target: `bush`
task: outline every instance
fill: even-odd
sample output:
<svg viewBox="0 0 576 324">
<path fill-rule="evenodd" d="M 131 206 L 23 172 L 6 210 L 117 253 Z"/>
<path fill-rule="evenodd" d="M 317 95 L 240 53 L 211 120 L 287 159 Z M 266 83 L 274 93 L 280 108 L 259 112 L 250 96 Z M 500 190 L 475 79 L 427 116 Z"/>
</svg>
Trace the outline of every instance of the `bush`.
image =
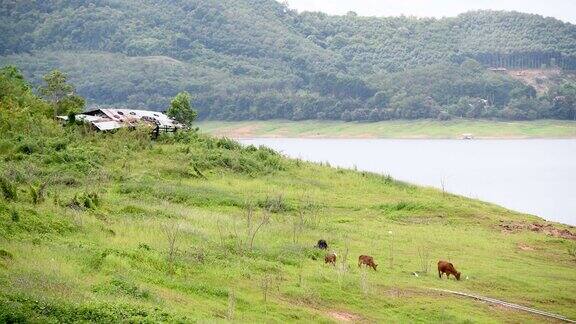
<svg viewBox="0 0 576 324">
<path fill-rule="evenodd" d="M 5 200 L 13 201 L 17 199 L 17 186 L 5 177 L 0 177 L 0 189 Z"/>
<path fill-rule="evenodd" d="M 242 149 L 242 145 L 237 142 L 231 139 L 224 137 L 217 140 L 216 145 L 219 148 L 223 148 L 229 150 L 238 150 Z"/>
<path fill-rule="evenodd" d="M 385 204 L 383 204 L 377 207 L 383 211 L 391 212 L 398 211 L 415 211 L 427 209 L 425 207 L 419 204 L 412 202 L 405 201 L 401 201 L 397 203 Z"/>
<path fill-rule="evenodd" d="M 14 222 L 18 222 L 20 220 L 20 216 L 19 212 L 15 209 L 12 209 L 10 215 L 11 213 L 11 220 Z"/>
<path fill-rule="evenodd" d="M 447 121 L 452 119 L 452 116 L 448 113 L 443 111 L 438 114 L 437 119 L 443 121 Z"/>
<path fill-rule="evenodd" d="M 137 285 L 129 281 L 128 279 L 120 277 L 113 277 L 108 283 L 95 286 L 93 289 L 94 292 L 109 294 L 122 294 L 130 296 L 134 298 L 141 299 L 148 299 L 152 296 L 148 290 L 139 288 Z"/>
<path fill-rule="evenodd" d="M 106 249 L 108 250 L 101 251 L 94 254 L 89 257 L 87 261 L 88 267 L 92 270 L 99 270 L 104 262 L 104 260 L 107 256 L 111 254 L 111 250 Z"/>
<path fill-rule="evenodd" d="M 0 250 L 0 259 L 10 260 L 13 259 L 13 255 L 9 252 L 5 250 L 1 249 Z"/>
<path fill-rule="evenodd" d="M 161 306 L 150 308 L 141 305 L 129 304 L 123 301 L 107 302 L 87 301 L 72 303 L 60 300 L 52 301 L 34 298 L 30 298 L 24 295 L 9 295 L 5 293 L 0 295 L 0 323 L 26 323 L 31 321 L 30 319 L 36 319 L 36 322 L 61 323 L 84 323 L 88 322 L 111 323 L 120 323 L 179 322 L 188 322 L 181 318 L 177 318 L 165 311 Z"/>
<path fill-rule="evenodd" d="M 33 204 L 38 204 L 44 201 L 45 195 L 46 184 L 45 183 L 38 186 L 29 185 L 29 193 L 31 197 Z"/>
<path fill-rule="evenodd" d="M 55 150 L 56 151 L 62 151 L 66 149 L 67 147 L 67 142 L 57 139 L 59 140 L 55 140 L 50 143 L 51 148 Z"/>
<path fill-rule="evenodd" d="M 100 205 L 100 198 L 98 193 L 92 192 L 87 193 L 83 192 L 78 194 L 76 194 L 72 200 L 68 203 L 68 207 L 75 209 L 94 209 Z"/>
<path fill-rule="evenodd" d="M 575 261 L 576 259 L 576 244 L 573 245 L 569 247 L 568 248 L 568 253 Z"/>
<path fill-rule="evenodd" d="M 30 155 L 34 153 L 38 153 L 40 150 L 39 146 L 37 144 L 29 142 L 25 142 L 25 143 L 20 144 L 17 149 L 18 152 L 28 155 Z"/>
<path fill-rule="evenodd" d="M 293 210 L 292 206 L 289 205 L 286 201 L 282 195 L 279 195 L 275 197 L 266 197 L 265 200 L 258 202 L 258 206 L 261 208 L 267 209 L 269 211 L 273 213 L 279 213 L 288 211 Z"/>
</svg>

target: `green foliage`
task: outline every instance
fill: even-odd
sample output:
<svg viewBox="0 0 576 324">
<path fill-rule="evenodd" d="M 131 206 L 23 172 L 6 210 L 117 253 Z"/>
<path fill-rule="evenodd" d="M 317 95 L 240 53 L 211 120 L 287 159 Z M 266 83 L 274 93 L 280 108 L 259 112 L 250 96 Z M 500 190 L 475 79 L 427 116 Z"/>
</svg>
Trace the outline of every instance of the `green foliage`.
<svg viewBox="0 0 576 324">
<path fill-rule="evenodd" d="M 554 88 L 550 91 L 548 95 L 551 102 L 550 105 L 550 112 L 549 116 L 559 116 L 563 119 L 567 119 L 576 120 L 576 82 L 567 81 L 558 86 Z"/>
<path fill-rule="evenodd" d="M 138 286 L 131 282 L 126 278 L 117 276 L 113 278 L 107 283 L 103 285 L 98 285 L 91 289 L 95 292 L 104 294 L 111 295 L 123 294 L 134 298 L 141 299 L 150 299 L 151 295 L 148 290 L 139 288 Z"/>
<path fill-rule="evenodd" d="M 1 249 L 0 250 L 0 259 L 9 260 L 13 259 L 13 254 L 5 250 Z"/>
<path fill-rule="evenodd" d="M 75 89 L 73 85 L 69 84 L 67 81 L 68 78 L 66 74 L 58 70 L 53 70 L 43 77 L 45 85 L 39 88 L 40 94 L 50 101 L 53 107 L 54 115 L 68 115 L 82 112 L 85 105 L 85 101 L 84 98 L 74 94 Z"/>
<path fill-rule="evenodd" d="M 17 67 L 8 65 L 0 69 L 0 100 L 4 101 L 8 98 L 17 97 L 25 93 L 30 93 L 30 87 Z"/>
<path fill-rule="evenodd" d="M 121 321 L 124 322 L 184 322 L 185 318 L 173 317 L 157 308 L 149 307 L 144 308 L 138 305 L 121 302 L 116 303 L 106 302 L 88 302 L 80 304 L 76 301 L 60 302 L 42 300 L 30 298 L 26 296 L 2 294 L 0 297 L 0 321 L 8 323 L 21 323 L 30 322 L 30 314 L 36 314 L 34 318 L 41 322 L 104 322 L 109 323 Z"/>
<path fill-rule="evenodd" d="M 215 138 L 192 131 L 178 133 L 174 136 L 165 136 L 160 138 L 160 142 L 169 143 L 176 142 L 186 144 L 182 151 L 187 157 L 187 161 L 188 167 L 181 173 L 198 178 L 205 178 L 205 172 L 210 170 L 221 169 L 239 173 L 243 173 L 254 176 L 258 174 L 263 174 L 272 173 L 281 170 L 285 170 L 288 166 L 279 154 L 273 150 L 263 146 L 258 148 L 252 146 L 244 147 L 237 142 L 227 138 Z"/>
<path fill-rule="evenodd" d="M 17 209 L 12 209 L 10 212 L 10 217 L 13 222 L 19 222 L 20 220 L 20 214 Z"/>
<path fill-rule="evenodd" d="M 489 67 L 513 69 L 560 68 L 566 70 L 576 70 L 575 26 L 550 18 L 514 12 L 477 11 L 450 18 L 437 19 L 401 17 L 360 17 L 356 15 L 330 16 L 320 13 L 298 13 L 273 0 L 171 1 L 160 7 L 152 7 L 135 0 L 86 4 L 49 0 L 41 3 L 11 3 L 0 13 L 5 30 L 0 47 L 0 61 L 20 66 L 40 84 L 39 77 L 55 67 L 68 73 L 78 86 L 78 92 L 92 104 L 165 109 L 182 89 L 194 94 L 194 105 L 200 119 L 240 120 L 257 119 L 310 119 L 375 121 L 391 119 L 440 118 L 468 116 L 510 119 L 543 118 L 572 119 L 576 114 L 573 104 L 558 103 L 554 109 L 539 109 L 536 115 L 512 108 L 505 111 L 512 99 L 529 88 L 507 75 L 485 70 Z M 485 111 L 457 113 L 453 108 L 461 98 L 487 101 L 489 106 Z M 193 115 L 185 109 L 177 115 L 188 124 Z M 545 95 L 545 102 L 551 106 L 555 96 Z M 60 85 L 66 84 L 60 76 L 50 78 Z M 178 101 L 178 107 L 188 104 L 189 100 Z M 65 103 L 59 110 L 70 110 Z"/>
<path fill-rule="evenodd" d="M 0 176 L 0 190 L 4 199 L 11 201 L 16 200 L 18 196 L 18 190 L 16 185 L 11 181 L 7 178 L 3 176 Z"/>
<path fill-rule="evenodd" d="M 57 107 L 56 112 L 59 114 L 63 114 L 68 116 L 72 115 L 77 114 L 83 111 L 86 102 L 84 98 L 80 96 L 72 94 L 67 96 L 63 98 L 57 103 Z"/>
<path fill-rule="evenodd" d="M 39 89 L 40 94 L 48 98 L 51 102 L 56 102 L 63 99 L 70 93 L 74 91 L 74 87 L 70 84 L 67 83 L 67 75 L 58 70 L 52 70 L 50 73 L 46 74 L 43 78 L 45 85 Z"/>
<path fill-rule="evenodd" d="M 226 137 L 223 137 L 216 140 L 216 147 L 225 149 L 230 150 L 238 150 L 242 149 L 241 145 L 236 141 L 233 140 Z M 252 151 L 252 148 L 247 150 Z"/>
<path fill-rule="evenodd" d="M 280 213 L 290 211 L 294 209 L 294 208 L 287 203 L 285 199 L 282 195 L 278 195 L 274 197 L 270 197 L 268 196 L 263 200 L 258 202 L 258 206 L 261 208 L 265 209 L 273 213 Z"/>
<path fill-rule="evenodd" d="M 18 146 L 25 154 L 32 153 L 34 149 L 41 148 L 38 139 L 44 136 L 49 136 L 61 133 L 61 129 L 54 127 L 55 122 L 45 117 L 52 115 L 52 109 L 48 103 L 40 99 L 32 92 L 30 87 L 21 74 L 17 69 L 11 66 L 7 66 L 0 69 L 0 129 L 3 139 L 16 139 L 10 142 L 15 146 Z"/>
<path fill-rule="evenodd" d="M 71 208 L 78 209 L 94 209 L 99 206 L 101 202 L 99 194 L 95 192 L 82 192 L 74 195 L 74 196 L 71 200 L 67 205 Z"/>
<path fill-rule="evenodd" d="M 576 260 L 576 244 L 573 244 L 567 248 L 567 251 L 570 256 L 574 259 L 575 262 Z"/>
<path fill-rule="evenodd" d="M 191 126 L 197 116 L 197 112 L 191 108 L 191 97 L 189 93 L 184 91 L 179 93 L 171 102 L 170 107 L 167 111 L 167 115 L 173 118 L 177 121 L 187 126 Z"/>
<path fill-rule="evenodd" d="M 45 191 L 47 186 L 46 183 L 44 183 L 37 186 L 35 186 L 31 184 L 29 186 L 29 193 L 33 204 L 38 204 L 43 202 L 45 198 Z"/>
</svg>

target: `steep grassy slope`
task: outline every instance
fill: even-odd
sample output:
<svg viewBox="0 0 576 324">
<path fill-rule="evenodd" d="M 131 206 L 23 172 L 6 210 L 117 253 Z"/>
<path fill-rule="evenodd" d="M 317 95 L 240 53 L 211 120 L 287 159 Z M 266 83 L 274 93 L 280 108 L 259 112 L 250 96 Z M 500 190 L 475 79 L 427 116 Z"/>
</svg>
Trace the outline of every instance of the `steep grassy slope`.
<svg viewBox="0 0 576 324">
<path fill-rule="evenodd" d="M 472 292 L 575 317 L 576 278 L 573 240 L 566 239 L 572 229 L 481 202 L 399 182 L 384 176 L 339 169 L 288 159 L 266 148 L 243 147 L 233 141 L 186 131 L 151 142 L 149 129 L 123 130 L 113 134 L 96 133 L 84 125 L 60 125 L 51 119 L 53 107 L 35 96 L 15 68 L 0 69 L 0 198 L 0 322 L 185 322 L 227 319 L 246 322 L 333 321 L 340 319 L 407 322 L 542 322 L 543 318 L 430 291 L 433 287 Z M 451 260 L 463 274 L 461 281 L 438 279 L 433 266 L 438 259 Z M 324 253 L 312 247 L 322 237 L 340 257 L 336 267 L 323 264 Z M 377 272 L 355 266 L 359 254 L 371 254 L 379 265 Z M 531 230 L 533 223 L 549 225 L 542 230 Z"/>
<path fill-rule="evenodd" d="M 115 320 L 185 321 L 227 318 L 244 321 L 329 321 L 340 315 L 371 321 L 490 321 L 539 322 L 542 318 L 432 292 L 426 288 L 435 287 L 478 293 L 575 317 L 576 276 L 573 258 L 566 252 L 573 242 L 528 231 L 505 233 L 500 226 L 503 222 L 526 223 L 543 221 L 489 204 L 397 182 L 385 177 L 284 159 L 265 149 L 241 148 L 231 142 L 192 135 L 175 143 L 169 139 L 155 143 L 128 133 L 106 136 L 92 134 L 58 151 L 12 155 L 4 153 L 0 173 L 19 187 L 18 199 L 0 202 L 0 319 L 38 321 Z M 437 259 L 449 259 L 463 272 L 464 281 L 438 280 L 433 267 Z M 325 237 L 343 262 L 334 267 L 323 264 L 323 254 L 312 247 L 317 239 Z M 26 190 L 29 183 L 48 182 L 47 200 L 35 205 Z M 377 272 L 358 269 L 354 263 L 359 254 L 372 254 L 380 265 Z M 265 214 L 271 217 L 255 236 L 253 248 L 249 249 L 249 233 Z M 430 272 L 415 278 L 410 272 L 423 270 L 429 264 Z M 172 255 L 168 237 L 177 234 Z M 253 209 L 252 225 L 248 225 L 247 212 Z"/>
</svg>

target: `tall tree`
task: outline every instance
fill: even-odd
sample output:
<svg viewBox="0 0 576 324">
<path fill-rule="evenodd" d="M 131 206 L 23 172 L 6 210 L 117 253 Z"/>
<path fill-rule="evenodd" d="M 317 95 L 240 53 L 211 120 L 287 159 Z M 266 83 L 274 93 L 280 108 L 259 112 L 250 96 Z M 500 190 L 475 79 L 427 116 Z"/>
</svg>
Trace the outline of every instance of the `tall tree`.
<svg viewBox="0 0 576 324">
<path fill-rule="evenodd" d="M 167 111 L 167 115 L 173 118 L 177 121 L 188 126 L 191 126 L 197 116 L 197 112 L 191 107 L 191 96 L 188 92 L 184 91 L 179 93 L 178 93 L 172 101 L 170 107 Z"/>
<path fill-rule="evenodd" d="M 66 74 L 58 70 L 53 70 L 42 78 L 46 84 L 39 89 L 41 95 L 50 102 L 53 108 L 54 117 L 55 116 L 63 114 L 67 115 L 79 113 L 82 111 L 85 105 L 85 100 L 80 96 L 76 95 L 74 86 L 68 83 Z"/>
</svg>

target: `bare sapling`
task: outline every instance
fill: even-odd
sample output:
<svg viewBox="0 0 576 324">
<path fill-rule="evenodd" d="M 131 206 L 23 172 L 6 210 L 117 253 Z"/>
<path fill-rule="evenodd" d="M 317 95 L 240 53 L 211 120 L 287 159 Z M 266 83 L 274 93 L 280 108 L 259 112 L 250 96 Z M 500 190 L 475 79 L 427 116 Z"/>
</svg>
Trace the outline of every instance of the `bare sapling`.
<svg viewBox="0 0 576 324">
<path fill-rule="evenodd" d="M 301 209 L 300 209 L 297 214 L 293 217 L 293 244 L 297 244 L 301 235 L 304 230 L 305 222 L 305 210 Z"/>
<path fill-rule="evenodd" d="M 389 237 L 390 237 L 389 256 L 389 265 L 390 269 L 393 269 L 394 263 L 394 240 L 393 233 L 392 231 L 388 231 Z"/>
<path fill-rule="evenodd" d="M 37 186 L 31 185 L 29 185 L 29 191 L 33 204 L 39 204 L 43 202 L 45 198 L 45 191 L 47 186 L 46 182 L 41 184 Z"/>
<path fill-rule="evenodd" d="M 251 230 L 251 234 L 249 237 L 249 250 L 252 251 L 254 243 L 255 238 L 258 233 L 263 226 L 269 223 L 270 219 L 270 211 L 266 209 L 265 209 L 258 223 L 255 224 L 253 229 Z"/>
<path fill-rule="evenodd" d="M 227 319 L 230 320 L 234 320 L 234 317 L 236 305 L 236 298 L 234 290 L 230 290 L 228 296 L 228 300 Z"/>
<path fill-rule="evenodd" d="M 367 273 L 367 268 L 365 267 L 366 268 L 361 268 L 360 273 L 360 287 L 364 295 L 367 295 L 369 292 L 369 285 Z"/>
<path fill-rule="evenodd" d="M 219 219 L 216 224 L 217 226 L 221 248 L 224 248 L 225 244 L 225 240 L 224 231 L 222 227 L 221 221 Z"/>
<path fill-rule="evenodd" d="M 447 195 L 446 194 L 446 179 L 445 177 L 441 177 L 440 182 L 443 196 Z"/>
<path fill-rule="evenodd" d="M 421 245 L 418 249 L 418 254 L 420 269 L 419 273 L 427 274 L 430 270 L 430 263 L 431 265 L 428 249 Z"/>
<path fill-rule="evenodd" d="M 267 313 L 267 304 L 268 296 L 270 289 L 272 285 L 272 281 L 273 279 L 271 275 L 265 274 L 262 278 L 260 284 L 261 292 L 262 290 L 262 295 L 266 313 Z"/>
<path fill-rule="evenodd" d="M 240 234 L 238 230 L 238 225 L 235 221 L 234 223 L 233 230 L 234 231 L 234 235 L 236 246 L 236 251 L 241 255 L 243 254 L 244 248 L 244 242 L 243 238 Z"/>
<path fill-rule="evenodd" d="M 349 253 L 349 242 L 348 237 L 344 237 L 343 242 L 344 240 L 344 247 L 342 250 L 341 255 L 338 259 L 337 263 L 336 264 L 336 270 L 338 281 L 340 287 L 341 289 L 346 275 L 349 269 L 347 262 Z"/>
<path fill-rule="evenodd" d="M 246 210 L 245 217 L 247 232 L 247 236 L 251 236 L 250 235 L 252 229 L 254 212 L 254 205 L 250 202 L 249 201 L 246 205 Z"/>
<path fill-rule="evenodd" d="M 344 241 L 344 245 L 345 244 L 341 259 L 340 264 L 340 266 L 343 272 L 347 272 L 348 268 L 348 263 L 347 263 L 349 251 L 349 241 L 347 237 L 346 237 Z"/>
<path fill-rule="evenodd" d="M 576 261 L 576 244 L 569 246 L 567 250 L 568 250 L 568 254 L 571 256 L 574 261 Z"/>
<path fill-rule="evenodd" d="M 298 282 L 297 286 L 301 288 L 305 285 L 304 284 L 303 271 L 304 271 L 302 266 L 299 267 L 298 276 Z"/>
<path fill-rule="evenodd" d="M 175 222 L 170 222 L 172 223 L 167 223 L 163 225 L 162 229 L 165 235 L 168 245 L 167 251 L 168 255 L 168 263 L 170 271 L 173 271 L 173 267 L 175 260 L 177 252 L 177 240 L 180 235 L 181 230 L 180 225 Z"/>
<path fill-rule="evenodd" d="M 250 202 L 246 202 L 245 205 L 246 206 L 244 215 L 245 229 L 245 233 L 241 235 L 238 229 L 238 225 L 236 222 L 233 227 L 237 250 L 239 254 L 243 254 L 245 247 L 246 243 L 252 235 L 253 227 L 254 209 L 254 205 Z"/>
<path fill-rule="evenodd" d="M 235 240 L 237 252 L 241 255 L 246 251 L 252 251 L 253 249 L 255 240 L 258 234 L 264 226 L 270 222 L 271 214 L 267 208 L 261 213 L 261 217 L 256 217 L 256 213 L 254 205 L 251 203 L 246 203 L 246 206 L 243 217 L 243 221 L 233 223 L 232 229 Z M 217 227 L 220 238 L 220 244 L 224 247 L 225 243 L 226 232 L 220 221 L 217 222 Z"/>
</svg>

